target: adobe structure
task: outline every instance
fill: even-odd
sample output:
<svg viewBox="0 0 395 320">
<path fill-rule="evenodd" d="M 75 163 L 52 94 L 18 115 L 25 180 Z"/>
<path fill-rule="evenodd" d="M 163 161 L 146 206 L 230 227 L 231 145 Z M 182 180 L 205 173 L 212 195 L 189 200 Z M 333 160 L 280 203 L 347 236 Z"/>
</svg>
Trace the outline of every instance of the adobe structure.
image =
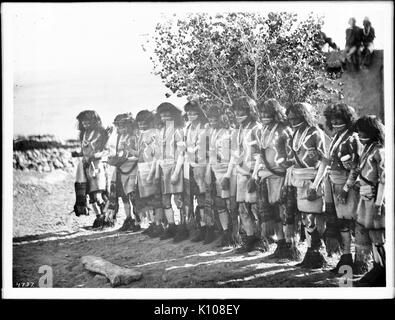
<svg viewBox="0 0 395 320">
<path fill-rule="evenodd" d="M 335 81 L 338 83 L 342 83 L 341 88 L 342 86 L 343 101 L 348 104 L 354 107 L 359 115 L 374 114 L 380 117 L 384 122 L 384 97 L 383 74 L 383 50 L 375 50 L 373 56 L 372 63 L 368 68 L 357 71 L 344 71 L 341 77 Z M 329 55 L 337 53 L 335 52 L 329 53 Z"/>
</svg>

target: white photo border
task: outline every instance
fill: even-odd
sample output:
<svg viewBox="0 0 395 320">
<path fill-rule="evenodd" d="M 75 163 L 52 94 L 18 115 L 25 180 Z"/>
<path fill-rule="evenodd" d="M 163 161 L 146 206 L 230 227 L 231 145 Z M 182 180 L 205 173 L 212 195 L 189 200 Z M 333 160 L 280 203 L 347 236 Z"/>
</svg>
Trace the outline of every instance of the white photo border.
<svg viewBox="0 0 395 320">
<path fill-rule="evenodd" d="M 394 163 L 394 107 L 393 86 L 394 82 L 393 65 L 393 1 L 374 1 L 374 6 L 385 9 L 384 19 L 388 26 L 385 30 L 384 40 L 384 95 L 385 123 L 386 183 L 385 187 L 386 211 L 390 213 L 386 217 L 387 286 L 383 288 L 233 288 L 222 288 L 202 289 L 198 288 L 178 289 L 154 289 L 132 288 L 125 289 L 75 288 L 13 288 L 12 282 L 13 258 L 12 228 L 13 214 L 13 170 L 12 166 L 13 152 L 12 147 L 14 117 L 13 110 L 13 60 L 15 56 L 13 50 L 13 18 L 21 6 L 60 5 L 74 5 L 94 6 L 98 3 L 49 4 L 39 3 L 2 3 L 1 8 L 2 17 L 3 79 L 3 142 L 3 195 L 3 228 L 2 232 L 3 254 L 3 283 L 2 298 L 15 299 L 93 299 L 154 299 L 221 299 L 356 299 L 381 299 L 394 297 Z M 275 10 L 291 11 L 293 7 L 301 8 L 305 6 L 308 11 L 338 6 L 372 5 L 373 2 L 352 2 L 344 1 L 320 2 L 294 2 L 284 1 L 282 2 L 215 2 L 141 3 L 100 3 L 100 5 L 128 5 L 139 10 L 145 10 L 158 9 L 168 13 L 173 12 L 179 13 L 201 11 L 203 7 L 205 12 L 214 12 L 238 10 L 242 11 Z"/>
</svg>

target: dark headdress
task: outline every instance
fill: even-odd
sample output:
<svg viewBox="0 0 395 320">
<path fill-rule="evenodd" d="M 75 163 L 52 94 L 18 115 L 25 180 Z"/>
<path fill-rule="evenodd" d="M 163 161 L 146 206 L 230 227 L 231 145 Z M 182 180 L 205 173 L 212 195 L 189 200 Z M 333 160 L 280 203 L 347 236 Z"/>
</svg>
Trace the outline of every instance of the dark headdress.
<svg viewBox="0 0 395 320">
<path fill-rule="evenodd" d="M 197 111 L 199 116 L 199 119 L 202 123 L 206 123 L 207 122 L 207 118 L 203 110 L 200 105 L 197 101 L 190 101 L 186 103 L 184 107 L 184 111 L 187 112 L 191 110 Z"/>
<path fill-rule="evenodd" d="M 377 116 L 373 115 L 365 115 L 360 118 L 356 121 L 355 126 L 356 130 L 359 131 L 366 133 L 368 137 L 374 141 L 375 141 L 384 146 L 385 140 L 384 126 L 380 119 Z"/>
<path fill-rule="evenodd" d="M 85 120 L 92 120 L 96 123 L 101 124 L 101 120 L 97 112 L 93 110 L 84 110 L 77 115 L 76 119 L 80 122 L 84 121 Z"/>
<path fill-rule="evenodd" d="M 182 114 L 181 113 L 182 111 L 172 104 L 168 102 L 164 102 L 159 105 L 156 110 L 157 113 L 169 112 L 174 115 Z"/>
<path fill-rule="evenodd" d="M 160 113 L 170 112 L 174 119 L 174 126 L 177 128 L 182 127 L 184 124 L 182 116 L 182 111 L 172 104 L 168 102 L 164 102 L 159 105 L 156 110 L 156 122 L 158 126 L 162 126 L 164 125 L 161 120 L 160 117 Z"/>
<path fill-rule="evenodd" d="M 252 99 L 246 96 L 241 96 L 243 97 L 238 98 L 233 101 L 232 107 L 233 111 L 240 110 L 248 111 L 247 112 L 248 114 L 253 115 L 256 113 L 256 102 Z"/>
<path fill-rule="evenodd" d="M 346 124 L 349 128 L 353 126 L 357 118 L 356 113 L 354 108 L 344 103 L 339 103 L 337 104 L 331 105 L 326 108 L 323 113 L 325 117 L 327 127 L 331 130 L 333 129 L 332 124 L 332 120 L 337 117 L 339 117 L 344 120 Z"/>
<path fill-rule="evenodd" d="M 115 118 L 113 122 L 116 125 L 121 123 L 125 123 L 124 124 L 133 122 L 134 119 L 133 118 L 131 112 L 127 113 L 118 114 Z"/>
<path fill-rule="evenodd" d="M 137 112 L 136 118 L 136 122 L 146 122 L 148 123 L 150 127 L 152 127 L 154 123 L 154 119 L 155 117 L 153 113 L 147 110 L 143 110 L 138 113 Z"/>
<path fill-rule="evenodd" d="M 310 126 L 312 126 L 316 127 L 317 125 L 316 121 L 313 116 L 312 111 L 312 107 L 309 103 L 303 102 L 297 102 L 290 105 L 289 106 L 286 113 L 288 117 L 290 112 L 291 112 L 296 115 L 302 117 L 306 123 Z"/>
<path fill-rule="evenodd" d="M 286 110 L 276 99 L 272 98 L 263 102 L 263 101 L 258 103 L 257 108 L 258 112 L 261 113 L 266 113 L 271 114 L 277 123 L 283 123 L 283 124 L 287 122 Z"/>
<path fill-rule="evenodd" d="M 76 118 L 78 121 L 78 130 L 80 131 L 79 136 L 80 141 L 81 141 L 85 131 L 85 129 L 82 124 L 82 121 L 91 120 L 93 123 L 92 127 L 98 130 L 103 134 L 108 136 L 108 134 L 104 128 L 102 124 L 101 119 L 97 112 L 93 110 L 84 110 L 78 114 Z"/>
<path fill-rule="evenodd" d="M 223 114 L 223 112 L 218 105 L 210 105 L 206 113 L 208 118 L 217 118 L 219 119 Z"/>
</svg>

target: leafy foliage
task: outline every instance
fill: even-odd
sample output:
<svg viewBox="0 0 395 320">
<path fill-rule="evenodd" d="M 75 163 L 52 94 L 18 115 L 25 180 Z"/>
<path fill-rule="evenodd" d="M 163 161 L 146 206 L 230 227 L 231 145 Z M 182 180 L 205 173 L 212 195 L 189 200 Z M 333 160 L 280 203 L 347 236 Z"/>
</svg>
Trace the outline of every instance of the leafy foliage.
<svg viewBox="0 0 395 320">
<path fill-rule="evenodd" d="M 154 65 L 154 73 L 160 76 L 170 91 L 178 96 L 186 96 L 190 99 L 198 99 L 202 102 L 221 102 L 227 110 L 234 98 L 243 95 L 248 96 L 257 102 L 270 98 L 275 98 L 285 105 L 298 101 L 306 101 L 313 104 L 324 99 L 318 92 L 320 84 L 318 79 L 322 77 L 324 67 L 325 55 L 320 49 L 323 43 L 320 31 L 323 24 L 323 17 L 316 17 L 311 14 L 305 20 L 299 20 L 296 14 L 287 12 L 263 14 L 242 12 L 212 15 L 205 13 L 195 13 L 182 17 L 167 19 L 157 24 L 154 34 L 146 45 L 151 47 L 151 59 Z"/>
</svg>

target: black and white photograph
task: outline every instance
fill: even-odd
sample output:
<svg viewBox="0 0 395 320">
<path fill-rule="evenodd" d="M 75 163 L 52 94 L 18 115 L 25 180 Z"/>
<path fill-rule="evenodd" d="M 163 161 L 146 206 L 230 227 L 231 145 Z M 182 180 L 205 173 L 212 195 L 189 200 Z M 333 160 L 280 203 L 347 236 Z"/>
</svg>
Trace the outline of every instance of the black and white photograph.
<svg viewBox="0 0 395 320">
<path fill-rule="evenodd" d="M 393 1 L 246 2 L 2 3 L 3 181 L 3 298 L 142 299 L 282 299 L 286 298 L 311 299 L 386 299 L 394 297 L 394 260 L 393 149 L 394 145 L 393 56 Z"/>
</svg>

